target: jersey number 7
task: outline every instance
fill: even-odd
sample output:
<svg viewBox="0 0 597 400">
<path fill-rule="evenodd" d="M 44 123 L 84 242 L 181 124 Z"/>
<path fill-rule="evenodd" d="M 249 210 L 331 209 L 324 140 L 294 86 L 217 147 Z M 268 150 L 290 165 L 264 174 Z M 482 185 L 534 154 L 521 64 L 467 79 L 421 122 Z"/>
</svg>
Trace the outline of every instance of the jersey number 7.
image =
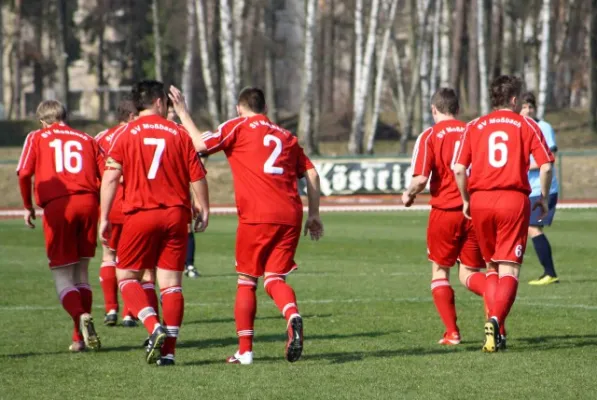
<svg viewBox="0 0 597 400">
<path fill-rule="evenodd" d="M 150 168 L 148 172 L 147 177 L 150 181 L 151 180 L 155 179 L 161 160 L 165 147 L 165 139 L 161 138 L 143 138 L 143 144 L 145 145 L 152 146 L 156 146 L 156 150 L 155 150 Z"/>
</svg>

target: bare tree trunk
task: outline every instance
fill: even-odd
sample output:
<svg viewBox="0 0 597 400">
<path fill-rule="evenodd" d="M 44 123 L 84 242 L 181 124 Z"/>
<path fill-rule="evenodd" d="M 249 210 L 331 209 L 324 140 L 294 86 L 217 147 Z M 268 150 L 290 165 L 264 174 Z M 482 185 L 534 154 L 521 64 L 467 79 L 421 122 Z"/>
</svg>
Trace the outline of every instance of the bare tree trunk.
<svg viewBox="0 0 597 400">
<path fill-rule="evenodd" d="M 333 0 L 326 3 L 326 10 L 325 14 L 322 18 L 323 24 L 322 28 L 323 34 L 322 46 L 323 60 L 321 67 L 320 81 L 323 94 L 322 99 L 322 110 L 325 112 L 329 112 L 333 110 L 334 106 L 334 65 L 335 61 L 334 36 L 335 23 L 334 16 L 334 2 Z"/>
<path fill-rule="evenodd" d="M 235 85 L 238 90 L 240 88 L 242 73 L 241 74 L 243 55 L 242 51 L 243 49 L 243 38 L 244 16 L 246 1 L 244 0 L 233 0 L 233 17 L 234 43 L 234 59 Z"/>
<path fill-rule="evenodd" d="M 392 57 L 394 68 L 396 72 L 396 78 L 397 88 L 396 86 L 397 99 L 395 99 L 396 106 L 397 108 L 397 112 L 401 121 L 405 120 L 407 115 L 406 106 L 406 100 L 407 102 L 405 91 L 404 76 L 403 74 L 402 63 L 399 52 L 394 39 L 394 43 L 392 45 Z"/>
<path fill-rule="evenodd" d="M 265 84 L 265 89 L 266 103 L 268 106 L 268 114 L 271 120 L 278 121 L 275 85 L 275 69 L 274 65 L 275 61 L 275 54 L 273 50 L 275 44 L 274 41 L 274 34 L 275 14 L 273 10 L 274 0 L 269 0 L 266 6 L 262 8 L 261 30 L 264 37 L 264 62 Z"/>
<path fill-rule="evenodd" d="M 377 28 L 380 0 L 372 0 L 369 23 L 368 33 L 364 56 L 360 74 L 360 79 L 357 86 L 357 95 L 354 102 L 354 110 L 351 133 L 349 139 L 348 149 L 351 154 L 363 154 L 363 130 L 365 118 L 366 104 L 366 93 L 369 87 L 373 60 L 373 55 L 375 48 L 375 44 Z"/>
<path fill-rule="evenodd" d="M 590 123 L 593 133 L 597 134 L 597 0 L 592 0 L 591 3 L 590 32 L 590 88 L 591 92 L 590 105 Z"/>
<path fill-rule="evenodd" d="M 430 93 L 434 93 L 438 86 L 438 80 L 440 73 L 440 31 L 442 11 L 442 3 L 445 3 L 441 0 L 435 0 L 435 10 L 433 28 L 432 50 L 431 65 L 430 88 Z M 444 5 L 447 7 L 447 4 Z"/>
<path fill-rule="evenodd" d="M 478 0 L 472 0 L 469 11 L 468 36 L 469 37 L 468 44 L 468 86 L 468 105 L 472 112 L 476 114 L 479 110 L 479 67 L 478 44 L 478 28 L 477 24 L 478 12 L 477 8 Z"/>
<path fill-rule="evenodd" d="M 479 68 L 480 94 L 480 99 L 481 113 L 484 115 L 489 113 L 489 100 L 488 85 L 487 60 L 485 42 L 485 17 L 484 13 L 485 9 L 484 4 L 484 0 L 477 0 L 477 30 L 478 48 Z M 476 73 L 473 70 L 472 73 Z"/>
<path fill-rule="evenodd" d="M 491 46 L 489 74 L 492 79 L 500 75 L 501 73 L 501 60 L 502 56 L 501 39 L 503 36 L 503 15 L 501 1 L 497 0 L 491 3 L 491 28 L 490 30 L 491 34 L 490 38 Z"/>
<path fill-rule="evenodd" d="M 224 96 L 226 107 L 226 119 L 233 118 L 236 112 L 236 95 L 237 91 L 236 82 L 235 60 L 234 56 L 232 24 L 231 17 L 231 11 L 227 0 L 219 0 L 220 6 L 220 42 L 222 53 L 222 60 L 224 88 Z"/>
<path fill-rule="evenodd" d="M 156 80 L 163 81 L 162 51 L 161 35 L 160 28 L 160 22 L 158 4 L 158 0 L 152 0 L 152 18 L 153 28 L 154 50 L 155 74 Z"/>
<path fill-rule="evenodd" d="M 99 121 L 105 121 L 106 117 L 106 99 L 107 95 L 106 88 L 105 74 L 104 67 L 105 45 L 106 9 L 101 9 L 104 13 L 100 18 L 100 25 L 98 28 L 98 42 L 97 65 L 97 73 L 99 92 L 98 91 L 99 101 Z"/>
<path fill-rule="evenodd" d="M 206 26 L 204 0 L 195 0 L 196 24 L 198 31 L 198 38 L 203 80 L 205 85 L 207 96 L 207 103 L 208 111 L 212 121 L 212 125 L 215 126 L 219 125 L 220 118 L 219 115 L 218 101 L 214 87 L 214 82 L 210 68 L 211 64 L 210 61 L 208 37 L 207 38 Z"/>
<path fill-rule="evenodd" d="M 303 79 L 302 86 L 303 90 L 301 98 L 301 104 L 297 134 L 303 145 L 307 154 L 312 154 L 317 153 L 317 145 L 314 140 L 313 133 L 313 120 L 312 122 L 313 110 L 314 92 L 313 88 L 314 66 L 315 39 L 317 16 L 317 0 L 308 0 L 305 27 L 305 45 L 303 69 Z"/>
<path fill-rule="evenodd" d="M 536 118 L 540 119 L 544 118 L 548 88 L 548 83 L 550 60 L 550 45 L 551 41 L 550 39 L 551 17 L 551 0 L 543 0 L 541 15 L 542 13 L 542 40 L 540 52 L 540 67 L 539 88 L 537 110 Z"/>
<path fill-rule="evenodd" d="M 56 48 L 57 53 L 58 75 L 58 87 L 59 85 L 58 97 L 68 111 L 70 110 L 69 97 L 69 85 L 68 62 L 68 55 L 66 50 L 67 34 L 68 27 L 67 22 L 67 17 L 66 0 L 59 0 L 58 5 L 58 21 L 59 35 Z"/>
<path fill-rule="evenodd" d="M 354 16 L 355 20 L 354 26 L 355 44 L 353 69 L 354 71 L 353 90 L 353 106 L 359 97 L 360 97 L 358 92 L 361 78 L 361 73 L 363 61 L 363 0 L 356 0 L 355 5 L 355 12 Z"/>
<path fill-rule="evenodd" d="M 181 88 L 186 100 L 189 110 L 193 110 L 193 66 L 195 57 L 196 43 L 196 23 L 195 0 L 186 0 L 187 16 L 187 27 L 185 57 L 184 56 L 181 84 Z"/>
<path fill-rule="evenodd" d="M 0 4 L 0 120 L 6 119 L 5 118 L 4 91 L 4 60 L 3 62 L 4 54 L 4 38 L 3 29 L 4 25 L 2 12 L 3 8 L 2 4 Z"/>
<path fill-rule="evenodd" d="M 460 83 L 462 60 L 462 44 L 465 31 L 466 7 L 466 0 L 456 0 L 455 16 L 454 27 L 452 33 L 452 49 L 450 65 L 450 84 L 458 93 L 460 88 Z"/>
<path fill-rule="evenodd" d="M 435 0 L 442 3 L 441 17 L 440 40 L 440 82 L 440 87 L 446 87 L 450 86 L 450 34 L 451 18 L 449 4 L 448 0 Z"/>
<path fill-rule="evenodd" d="M 398 0 L 391 0 L 386 22 L 381 48 L 378 55 L 377 64 L 377 71 L 374 89 L 372 112 L 367 131 L 368 131 L 367 153 L 373 154 L 377 124 L 381 108 L 381 97 L 382 92 L 385 68 L 385 62 L 387 55 L 392 27 L 394 23 Z"/>
<path fill-rule="evenodd" d="M 506 74 L 513 74 L 515 70 L 515 63 L 516 51 L 514 46 L 516 34 L 516 25 L 514 20 L 512 0 L 501 0 L 502 11 L 503 29 L 501 55 L 501 61 L 500 72 Z"/>
<path fill-rule="evenodd" d="M 430 24 L 424 23 L 424 15 L 426 11 L 426 7 L 430 7 L 430 1 L 418 0 L 417 5 L 417 9 L 419 29 L 422 34 L 419 37 L 418 46 L 422 48 L 421 60 L 419 65 L 420 83 L 421 120 L 422 126 L 431 126 L 433 123 L 431 112 L 430 100 L 432 87 L 430 78 L 432 63 L 433 29 L 431 25 L 437 26 L 437 22 Z"/>
</svg>

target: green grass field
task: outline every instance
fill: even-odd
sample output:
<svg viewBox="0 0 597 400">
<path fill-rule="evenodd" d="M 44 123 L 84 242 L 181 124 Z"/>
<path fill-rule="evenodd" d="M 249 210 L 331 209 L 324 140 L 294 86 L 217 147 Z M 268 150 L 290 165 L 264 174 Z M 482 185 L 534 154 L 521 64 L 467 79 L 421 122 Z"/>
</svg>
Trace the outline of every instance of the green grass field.
<svg viewBox="0 0 597 400">
<path fill-rule="evenodd" d="M 549 232 L 562 284 L 545 287 L 530 287 L 526 282 L 541 273 L 534 252 L 530 246 L 517 299 L 508 322 L 508 352 L 484 355 L 480 350 L 483 334 L 483 308 L 481 300 L 463 289 L 453 276 L 463 344 L 452 349 L 436 345 L 443 328 L 431 301 L 425 247 L 426 213 L 409 212 L 388 214 L 325 214 L 326 236 L 320 243 L 302 242 L 298 254 L 299 270 L 291 278 L 305 322 L 305 349 L 303 359 L 292 365 L 283 360 L 285 323 L 268 297 L 260 289 L 255 344 L 255 363 L 251 366 L 226 365 L 223 361 L 236 350 L 233 304 L 236 285 L 233 250 L 236 220 L 232 217 L 213 217 L 208 232 L 198 236 L 198 266 L 204 276 L 183 282 L 187 307 L 175 367 L 162 369 L 145 364 L 140 344 L 145 337 L 144 329 L 106 328 L 101 325 L 103 314 L 97 259 L 92 264 L 91 281 L 95 291 L 95 317 L 104 348 L 99 353 L 69 354 L 71 322 L 59 305 L 44 255 L 42 230 L 28 231 L 20 221 L 0 221 L 0 399 L 136 398 L 267 399 L 594 399 L 597 395 L 597 296 L 594 291 L 597 280 L 597 211 L 584 211 L 559 211 L 553 228 Z"/>
</svg>

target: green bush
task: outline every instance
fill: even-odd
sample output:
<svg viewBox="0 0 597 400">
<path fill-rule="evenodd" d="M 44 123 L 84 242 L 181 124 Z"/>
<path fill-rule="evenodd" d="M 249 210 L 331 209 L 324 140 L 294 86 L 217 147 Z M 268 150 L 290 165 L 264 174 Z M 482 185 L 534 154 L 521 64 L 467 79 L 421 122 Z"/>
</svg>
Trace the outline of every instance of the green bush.
<svg viewBox="0 0 597 400">
<path fill-rule="evenodd" d="M 22 146 L 26 136 L 30 132 L 40 128 L 39 122 L 32 120 L 19 120 L 17 121 L 0 121 L 0 147 L 5 147 Z M 94 136 L 107 127 L 104 123 L 98 121 L 88 120 L 74 120 L 68 122 L 70 126 Z"/>
</svg>

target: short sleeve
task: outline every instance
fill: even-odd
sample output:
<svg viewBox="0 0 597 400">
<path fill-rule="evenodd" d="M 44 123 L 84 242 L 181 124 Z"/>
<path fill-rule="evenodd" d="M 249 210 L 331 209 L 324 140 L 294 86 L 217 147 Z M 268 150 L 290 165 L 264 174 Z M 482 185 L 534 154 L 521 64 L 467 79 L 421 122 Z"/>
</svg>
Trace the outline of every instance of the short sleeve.
<svg viewBox="0 0 597 400">
<path fill-rule="evenodd" d="M 227 121 L 220 125 L 216 131 L 210 131 L 203 133 L 201 138 L 204 142 L 207 149 L 206 154 L 212 154 L 221 151 L 226 151 L 231 148 L 236 140 L 236 137 L 240 127 L 248 118 L 236 118 L 231 120 Z"/>
<path fill-rule="evenodd" d="M 298 151 L 297 168 L 297 177 L 302 178 L 306 172 L 307 171 L 311 169 L 315 168 L 313 164 L 309 158 L 305 155 L 303 148 L 299 145 L 297 144 Z"/>
<path fill-rule="evenodd" d="M 539 126 L 534 121 L 524 118 L 527 123 L 527 134 L 529 138 L 530 142 L 530 147 L 531 153 L 534 159 L 538 166 L 555 161 L 554 160 L 554 157 L 550 150 Z"/>
<path fill-rule="evenodd" d="M 548 123 L 544 121 L 541 121 L 539 125 L 540 128 L 546 141 L 546 143 L 548 147 L 551 151 L 557 151 L 557 145 L 556 141 L 555 132 L 552 126 Z"/>
<path fill-rule="evenodd" d="M 17 168 L 17 174 L 20 176 L 30 176 L 34 175 L 37 156 L 37 142 L 36 135 L 37 131 L 33 131 L 27 135 L 19 161 Z"/>
<path fill-rule="evenodd" d="M 124 155 L 125 143 L 127 139 L 128 130 L 124 129 L 115 134 L 112 140 L 110 148 L 106 157 L 106 161 L 109 158 L 122 165 L 124 160 Z"/>
<path fill-rule="evenodd" d="M 428 177 L 430 176 L 433 163 L 434 154 L 431 141 L 433 134 L 433 129 L 431 128 L 420 134 L 418 137 L 414 147 L 411 164 L 412 176 L 423 176 Z"/>
<path fill-rule="evenodd" d="M 470 134 L 470 130 L 472 125 L 469 124 L 461 136 L 460 141 L 461 142 L 459 151 L 456 160 L 455 164 L 460 164 L 467 168 L 469 167 L 472 161 L 471 143 Z"/>
</svg>

